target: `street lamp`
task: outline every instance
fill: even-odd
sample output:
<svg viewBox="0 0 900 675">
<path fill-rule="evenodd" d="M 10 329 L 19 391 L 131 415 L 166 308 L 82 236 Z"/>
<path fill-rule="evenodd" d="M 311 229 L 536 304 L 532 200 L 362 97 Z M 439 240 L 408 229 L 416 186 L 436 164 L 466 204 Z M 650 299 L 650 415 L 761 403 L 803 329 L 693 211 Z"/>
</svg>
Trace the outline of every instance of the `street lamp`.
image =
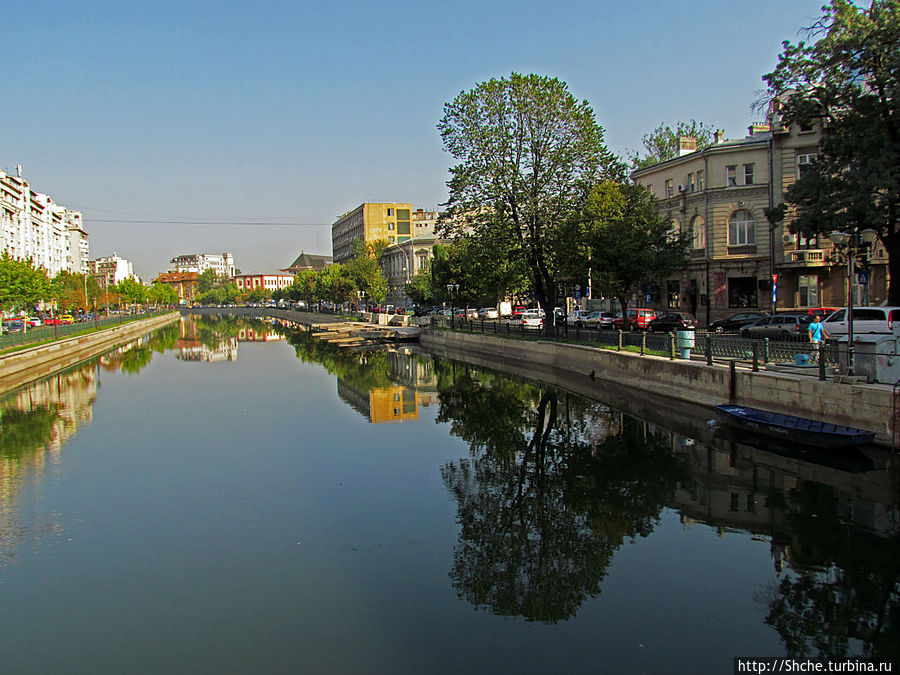
<svg viewBox="0 0 900 675">
<path fill-rule="evenodd" d="M 447 284 L 447 289 L 451 299 L 451 328 L 455 328 L 455 308 L 453 298 L 455 293 L 457 293 L 461 285 L 458 284 Z"/>
<path fill-rule="evenodd" d="M 358 310 L 361 305 L 364 308 L 363 302 L 366 294 L 364 290 L 359 290 L 357 291 L 358 303 Z"/>
<path fill-rule="evenodd" d="M 828 236 L 834 244 L 839 257 L 845 257 L 847 264 L 847 311 L 848 333 L 848 375 L 854 375 L 855 359 L 853 305 L 853 279 L 855 272 L 856 257 L 862 253 L 864 265 L 868 262 L 870 248 L 877 236 L 877 231 L 867 227 L 856 235 L 840 231 L 833 231 Z"/>
</svg>

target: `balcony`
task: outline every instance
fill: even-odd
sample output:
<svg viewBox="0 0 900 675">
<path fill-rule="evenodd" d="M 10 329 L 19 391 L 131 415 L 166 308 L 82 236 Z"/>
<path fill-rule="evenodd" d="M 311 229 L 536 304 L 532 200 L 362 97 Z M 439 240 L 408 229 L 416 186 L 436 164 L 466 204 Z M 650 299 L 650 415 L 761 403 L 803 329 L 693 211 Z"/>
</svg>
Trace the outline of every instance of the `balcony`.
<svg viewBox="0 0 900 675">
<path fill-rule="evenodd" d="M 799 249 L 791 251 L 786 251 L 783 267 L 824 267 L 831 264 L 831 259 L 830 250 L 820 249 Z"/>
</svg>

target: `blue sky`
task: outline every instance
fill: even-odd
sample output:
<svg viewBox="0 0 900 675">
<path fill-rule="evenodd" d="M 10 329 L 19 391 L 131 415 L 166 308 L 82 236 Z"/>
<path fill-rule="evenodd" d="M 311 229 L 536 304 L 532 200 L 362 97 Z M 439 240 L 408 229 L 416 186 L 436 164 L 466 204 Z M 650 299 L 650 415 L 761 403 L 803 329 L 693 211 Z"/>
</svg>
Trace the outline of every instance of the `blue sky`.
<svg viewBox="0 0 900 675">
<path fill-rule="evenodd" d="M 36 0 L 3 11 L 3 75 L 0 93 L 0 168 L 12 170 L 18 164 L 35 189 L 50 194 L 59 204 L 84 211 L 93 257 L 115 252 L 134 261 L 137 273 L 147 279 L 166 269 L 170 258 L 183 253 L 232 251 L 242 271 L 265 271 L 287 266 L 300 251 L 330 254 L 330 225 L 335 216 L 365 201 L 407 201 L 430 210 L 445 200 L 450 156 L 443 152 L 436 128 L 444 103 L 483 80 L 516 72 L 552 75 L 566 81 L 574 95 L 591 102 L 612 151 L 639 149 L 641 136 L 661 123 L 693 118 L 725 129 L 727 137 L 740 137 L 757 117 L 750 108 L 763 86 L 761 75 L 775 67 L 782 40 L 800 40 L 799 30 L 819 17 L 822 0 L 756 0 L 751 4 L 717 0 L 623 3 L 571 0 L 556 2 L 314 2 L 43 2 Z M 174 221 L 211 224 L 138 223 L 134 220 Z"/>
</svg>

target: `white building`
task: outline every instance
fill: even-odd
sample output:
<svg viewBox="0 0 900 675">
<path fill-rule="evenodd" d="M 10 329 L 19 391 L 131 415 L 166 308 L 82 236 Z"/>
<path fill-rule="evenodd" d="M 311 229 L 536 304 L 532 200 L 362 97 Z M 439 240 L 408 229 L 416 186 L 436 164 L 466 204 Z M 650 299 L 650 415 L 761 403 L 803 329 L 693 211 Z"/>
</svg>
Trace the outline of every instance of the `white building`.
<svg viewBox="0 0 900 675">
<path fill-rule="evenodd" d="M 193 272 L 200 274 L 209 269 L 215 271 L 217 275 L 231 278 L 235 277 L 235 268 L 232 254 L 228 253 L 220 254 L 188 254 L 175 257 L 170 262 L 171 272 Z"/>
<path fill-rule="evenodd" d="M 31 259 L 36 266 L 42 266 L 51 278 L 63 270 L 79 274 L 84 271 L 84 263 L 88 257 L 88 236 L 83 227 L 82 214 L 56 204 L 49 195 L 36 192 L 21 175 L 21 171 L 18 166 L 14 176 L 0 170 L 0 252 L 6 251 L 16 259 Z"/>
<path fill-rule="evenodd" d="M 118 257 L 115 251 L 112 256 L 99 258 L 89 262 L 89 273 L 95 277 L 100 285 L 104 288 L 115 285 L 128 278 L 137 278 L 134 274 L 132 262 L 126 259 Z"/>
</svg>

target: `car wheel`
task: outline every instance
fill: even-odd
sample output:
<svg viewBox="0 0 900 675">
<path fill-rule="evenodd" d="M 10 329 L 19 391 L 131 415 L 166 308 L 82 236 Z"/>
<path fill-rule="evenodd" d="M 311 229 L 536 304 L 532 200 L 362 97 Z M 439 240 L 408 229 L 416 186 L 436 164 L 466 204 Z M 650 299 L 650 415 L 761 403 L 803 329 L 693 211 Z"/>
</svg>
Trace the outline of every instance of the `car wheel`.
<svg viewBox="0 0 900 675">
<path fill-rule="evenodd" d="M 725 331 L 724 326 L 720 325 L 715 327 L 715 332 L 718 334 L 723 334 Z"/>
<path fill-rule="evenodd" d="M 655 330 L 653 326 L 648 326 L 647 329 L 648 333 L 654 333 L 654 329 Z"/>
</svg>

